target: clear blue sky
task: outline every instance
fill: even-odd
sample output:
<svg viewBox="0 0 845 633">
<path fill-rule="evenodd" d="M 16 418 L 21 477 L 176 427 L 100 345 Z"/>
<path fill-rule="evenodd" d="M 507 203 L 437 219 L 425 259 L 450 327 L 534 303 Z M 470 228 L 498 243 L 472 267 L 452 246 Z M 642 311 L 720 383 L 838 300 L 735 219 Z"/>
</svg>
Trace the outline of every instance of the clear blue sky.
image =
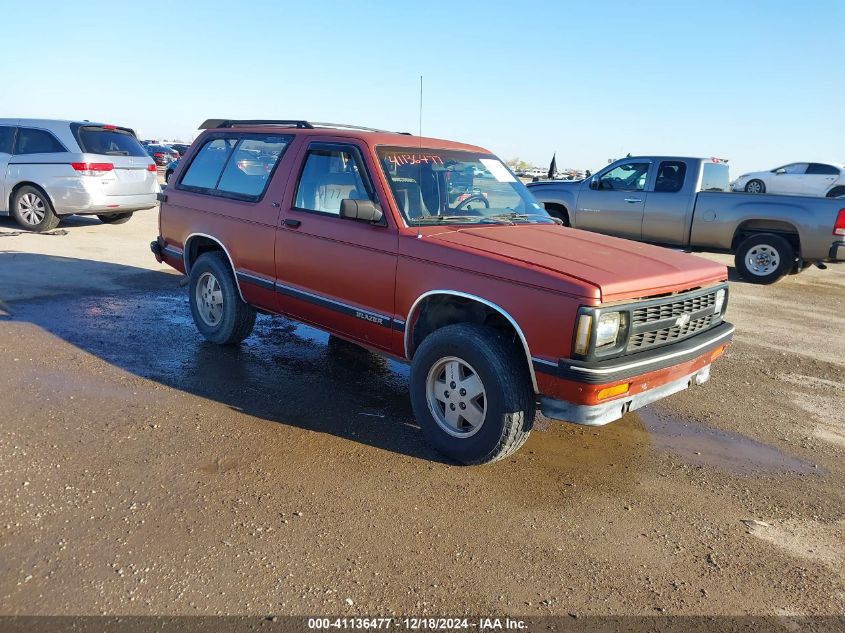
<svg viewBox="0 0 845 633">
<path fill-rule="evenodd" d="M 556 151 L 559 165 L 595 169 L 628 152 L 714 156 L 731 158 L 732 174 L 798 160 L 845 160 L 845 0 L 791 1 L 656 0 L 587 2 L 411 1 L 209 2 L 76 2 L 34 0 L 3 4 L 3 83 L 0 116 L 25 116 L 97 120 L 131 126 L 146 138 L 194 137 L 197 125 L 207 117 L 258 118 L 307 118 L 417 132 L 419 75 L 424 75 L 423 134 L 481 144 L 507 159 L 517 156 L 544 166 Z"/>
</svg>

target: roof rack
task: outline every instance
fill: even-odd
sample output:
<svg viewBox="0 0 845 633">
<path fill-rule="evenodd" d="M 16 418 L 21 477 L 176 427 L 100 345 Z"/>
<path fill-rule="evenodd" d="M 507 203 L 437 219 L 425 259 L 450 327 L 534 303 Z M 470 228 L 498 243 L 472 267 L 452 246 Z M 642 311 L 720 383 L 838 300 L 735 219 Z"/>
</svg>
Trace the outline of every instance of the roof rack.
<svg viewBox="0 0 845 633">
<path fill-rule="evenodd" d="M 208 119 L 197 129 L 205 129 L 228 128 L 239 126 L 276 126 L 295 127 L 301 129 L 312 129 L 315 127 L 305 120 L 244 120 L 222 119 Z"/>
<path fill-rule="evenodd" d="M 387 133 L 393 133 L 386 130 L 349 124 L 320 122 L 316 122 L 312 123 L 304 120 L 245 120 L 223 119 L 207 119 L 198 129 L 211 129 L 226 128 L 246 126 L 275 126 L 294 127 L 300 129 L 331 128 L 356 130 L 372 132 Z M 410 135 L 406 132 L 402 132 L 398 134 Z"/>
</svg>

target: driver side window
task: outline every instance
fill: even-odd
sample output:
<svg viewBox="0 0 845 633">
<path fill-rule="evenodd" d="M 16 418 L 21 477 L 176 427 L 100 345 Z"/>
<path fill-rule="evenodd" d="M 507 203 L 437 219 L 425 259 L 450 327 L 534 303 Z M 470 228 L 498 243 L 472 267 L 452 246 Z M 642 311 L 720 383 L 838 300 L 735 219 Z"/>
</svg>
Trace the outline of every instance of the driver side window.
<svg viewBox="0 0 845 633">
<path fill-rule="evenodd" d="M 636 191 L 642 191 L 645 189 L 650 163 L 639 162 L 621 164 L 600 176 L 598 189 L 603 190 Z"/>
</svg>

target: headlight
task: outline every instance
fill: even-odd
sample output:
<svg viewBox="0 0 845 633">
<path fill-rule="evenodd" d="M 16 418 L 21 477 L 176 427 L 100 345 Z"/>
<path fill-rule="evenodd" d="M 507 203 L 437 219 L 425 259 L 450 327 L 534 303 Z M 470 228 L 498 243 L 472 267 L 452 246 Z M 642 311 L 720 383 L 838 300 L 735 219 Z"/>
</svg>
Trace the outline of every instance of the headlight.
<svg viewBox="0 0 845 633">
<path fill-rule="evenodd" d="M 616 343 L 620 327 L 621 320 L 619 312 L 602 313 L 598 320 L 596 332 L 596 348 L 607 345 L 611 345 Z"/>
<path fill-rule="evenodd" d="M 714 315 L 720 315 L 724 304 L 726 293 L 724 288 L 717 290 L 714 307 Z"/>
</svg>

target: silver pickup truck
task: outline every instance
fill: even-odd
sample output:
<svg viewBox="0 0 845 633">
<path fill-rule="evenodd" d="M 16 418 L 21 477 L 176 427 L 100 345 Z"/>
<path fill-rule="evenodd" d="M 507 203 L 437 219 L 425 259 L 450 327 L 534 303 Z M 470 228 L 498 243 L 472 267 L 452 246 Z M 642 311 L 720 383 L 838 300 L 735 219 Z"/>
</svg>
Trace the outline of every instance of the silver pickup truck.
<svg viewBox="0 0 845 633">
<path fill-rule="evenodd" d="M 627 158 L 614 162 L 588 179 L 580 181 L 541 181 L 528 184 L 531 192 L 550 214 L 572 227 L 637 240 L 685 248 L 720 250 L 734 252 L 737 271 L 747 280 L 756 283 L 773 283 L 789 272 L 797 272 L 814 263 L 823 267 L 825 261 L 845 261 L 845 199 L 815 198 L 781 195 L 756 195 L 730 192 L 728 166 L 725 161 L 714 159 L 648 156 Z"/>
</svg>

